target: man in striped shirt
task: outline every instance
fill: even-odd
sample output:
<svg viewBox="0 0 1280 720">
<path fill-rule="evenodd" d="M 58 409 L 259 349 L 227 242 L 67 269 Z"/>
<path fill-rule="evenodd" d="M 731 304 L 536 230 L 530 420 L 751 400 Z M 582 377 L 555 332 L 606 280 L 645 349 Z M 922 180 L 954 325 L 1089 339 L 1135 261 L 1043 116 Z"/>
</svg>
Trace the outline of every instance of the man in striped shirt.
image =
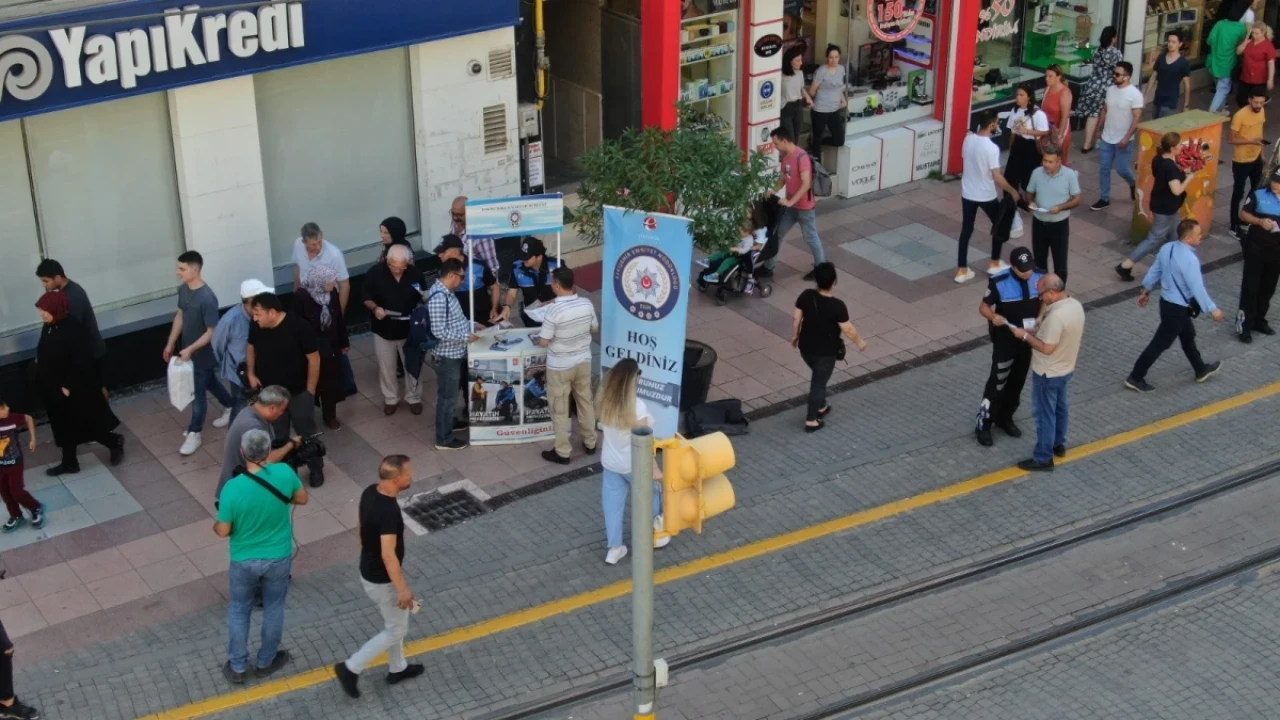
<svg viewBox="0 0 1280 720">
<path fill-rule="evenodd" d="M 576 294 L 573 271 L 566 267 L 558 267 L 552 273 L 552 289 L 556 297 L 547 312 L 539 332 L 541 345 L 547 348 L 547 370 L 550 413 L 555 434 L 555 449 L 542 452 L 544 460 L 561 464 L 569 464 L 571 455 L 569 404 L 571 395 L 577 408 L 584 449 L 588 456 L 595 453 L 598 441 L 592 392 L 592 375 L 591 335 L 600 330 L 596 312 L 590 300 Z"/>
<path fill-rule="evenodd" d="M 456 409 L 462 375 L 466 361 L 468 344 L 477 340 L 472 323 L 466 318 L 454 293 L 463 282 L 464 270 L 461 260 L 452 259 L 443 261 L 438 279 L 428 291 L 426 302 L 432 333 L 439 340 L 433 351 L 436 359 L 437 391 L 435 446 L 436 450 L 456 450 L 468 447 L 469 442 L 454 437 Z"/>
</svg>

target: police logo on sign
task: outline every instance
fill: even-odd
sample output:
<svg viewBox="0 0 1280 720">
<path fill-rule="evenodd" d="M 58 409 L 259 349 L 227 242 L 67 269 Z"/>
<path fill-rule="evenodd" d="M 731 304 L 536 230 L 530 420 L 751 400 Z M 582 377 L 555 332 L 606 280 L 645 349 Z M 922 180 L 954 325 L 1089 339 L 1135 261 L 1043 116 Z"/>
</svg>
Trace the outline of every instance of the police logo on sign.
<svg viewBox="0 0 1280 720">
<path fill-rule="evenodd" d="M 619 303 L 632 315 L 640 320 L 655 321 L 667 317 L 675 307 L 681 292 L 679 275 L 673 261 L 657 247 L 641 245 L 626 250 L 620 257 L 615 267 L 613 282 L 615 293 Z M 651 221 L 656 228 L 656 221 L 652 218 L 645 218 L 644 222 L 647 229 Z"/>
<path fill-rule="evenodd" d="M 512 211 L 510 214 L 509 219 L 512 229 L 518 229 L 520 225 L 522 218 L 522 214 L 518 211 Z"/>
</svg>

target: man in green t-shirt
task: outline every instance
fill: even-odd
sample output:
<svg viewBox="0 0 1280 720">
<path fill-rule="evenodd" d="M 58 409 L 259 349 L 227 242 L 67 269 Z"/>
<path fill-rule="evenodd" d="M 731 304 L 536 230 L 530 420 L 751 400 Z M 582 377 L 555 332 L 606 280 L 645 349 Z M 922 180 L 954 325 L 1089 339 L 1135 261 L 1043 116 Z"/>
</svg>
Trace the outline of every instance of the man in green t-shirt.
<svg viewBox="0 0 1280 720">
<path fill-rule="evenodd" d="M 244 432 L 240 446 L 245 468 L 229 480 L 221 491 L 215 531 L 218 536 L 230 539 L 229 657 L 222 671 L 229 681 L 236 684 L 245 683 L 248 671 L 248 637 L 255 592 L 261 584 L 263 603 L 262 633 L 255 674 L 262 678 L 274 673 L 290 659 L 287 651 L 279 648 L 283 632 L 285 605 L 293 554 L 292 507 L 308 503 L 308 494 L 295 471 L 285 463 L 266 464 L 271 448 L 271 436 L 261 428 Z"/>
<path fill-rule="evenodd" d="M 1238 20 L 1220 18 L 1214 24 L 1207 39 L 1210 50 L 1205 66 L 1215 81 L 1215 93 L 1209 108 L 1210 112 L 1229 114 L 1225 107 L 1232 84 L 1232 76 L 1238 61 L 1237 47 L 1247 36 L 1249 31 L 1246 25 Z"/>
</svg>

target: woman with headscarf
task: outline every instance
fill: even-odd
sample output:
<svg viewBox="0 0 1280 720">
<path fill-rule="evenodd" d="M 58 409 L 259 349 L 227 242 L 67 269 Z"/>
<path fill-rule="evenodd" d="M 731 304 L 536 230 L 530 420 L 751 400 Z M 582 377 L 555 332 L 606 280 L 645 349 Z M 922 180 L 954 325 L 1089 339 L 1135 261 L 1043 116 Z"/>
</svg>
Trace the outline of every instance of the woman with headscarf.
<svg viewBox="0 0 1280 720">
<path fill-rule="evenodd" d="M 300 292 L 295 293 L 296 306 L 300 316 L 306 320 L 316 332 L 320 357 L 320 373 L 316 391 L 316 402 L 321 407 L 323 419 L 328 428 L 335 430 L 342 426 L 336 416 L 336 407 L 346 396 L 342 371 L 342 359 L 349 349 L 349 338 L 337 291 L 337 277 L 332 267 L 314 263 L 302 280 Z"/>
<path fill-rule="evenodd" d="M 93 341 L 87 328 L 70 315 L 70 307 L 67 295 L 59 290 L 43 294 L 36 304 L 44 324 L 36 352 L 36 379 L 38 391 L 47 413 L 55 442 L 62 450 L 62 462 L 46 471 L 48 475 L 55 476 L 79 472 L 80 468 L 76 450 L 78 445 L 96 441 L 110 450 L 110 463 L 118 465 L 124 454 L 124 438 L 114 431 L 120 422 L 112 412 L 101 390 L 94 367 Z"/>
<path fill-rule="evenodd" d="M 395 245 L 404 245 L 412 250 L 412 246 L 407 239 L 407 227 L 404 221 L 397 217 L 393 216 L 384 219 L 380 225 L 380 234 L 382 242 L 382 249 L 377 262 L 385 262 L 388 249 Z"/>
</svg>

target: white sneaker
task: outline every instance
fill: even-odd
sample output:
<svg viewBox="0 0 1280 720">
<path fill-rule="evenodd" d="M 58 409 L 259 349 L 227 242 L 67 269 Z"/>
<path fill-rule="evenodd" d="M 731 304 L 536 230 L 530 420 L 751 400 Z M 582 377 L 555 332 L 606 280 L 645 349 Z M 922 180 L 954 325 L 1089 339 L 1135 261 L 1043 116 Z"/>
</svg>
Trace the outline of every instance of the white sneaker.
<svg viewBox="0 0 1280 720">
<path fill-rule="evenodd" d="M 628 554 L 628 550 L 626 546 L 617 546 L 609 549 L 605 559 L 606 564 L 615 565 Z"/>
<path fill-rule="evenodd" d="M 658 535 L 656 534 L 664 532 L 664 518 L 660 515 L 654 518 L 653 526 L 655 533 L 653 548 L 657 549 L 665 547 L 671 542 L 671 536 L 667 535 Z"/>
<path fill-rule="evenodd" d="M 995 275 L 1006 271 L 1010 269 L 1010 265 L 1003 261 L 1001 261 L 994 266 L 988 266 L 986 273 L 989 275 Z"/>
<path fill-rule="evenodd" d="M 975 274 L 970 268 L 964 268 L 963 271 L 959 271 L 953 280 L 957 283 L 964 283 L 974 278 Z"/>
<path fill-rule="evenodd" d="M 231 413 L 230 409 L 225 409 L 221 415 L 213 421 L 212 426 L 215 428 L 223 428 L 228 426 L 231 421 Z"/>
<path fill-rule="evenodd" d="M 187 456 L 192 455 L 201 447 L 202 443 L 201 433 L 197 432 L 185 432 L 186 438 L 179 451 L 180 455 Z"/>
</svg>

